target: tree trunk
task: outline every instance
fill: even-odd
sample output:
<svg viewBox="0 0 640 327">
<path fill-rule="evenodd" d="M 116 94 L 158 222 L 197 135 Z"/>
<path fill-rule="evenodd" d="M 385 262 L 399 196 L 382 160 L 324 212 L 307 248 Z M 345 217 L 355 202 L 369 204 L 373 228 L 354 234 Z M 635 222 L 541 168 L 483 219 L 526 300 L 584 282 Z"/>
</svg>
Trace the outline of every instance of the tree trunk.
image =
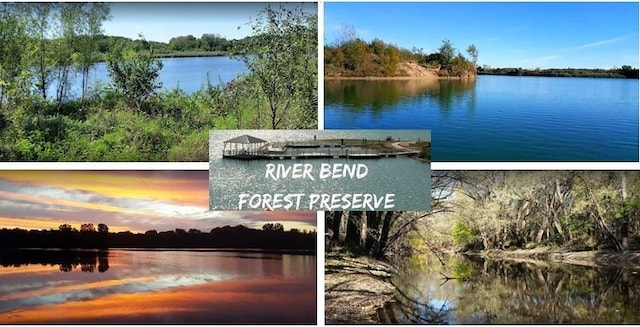
<svg viewBox="0 0 640 327">
<path fill-rule="evenodd" d="M 343 212 L 341 211 L 336 211 L 331 213 L 333 216 L 331 223 L 331 228 L 333 233 L 332 240 L 335 241 L 339 241 L 340 239 L 342 220 Z"/>
<path fill-rule="evenodd" d="M 380 233 L 379 228 L 382 212 L 371 211 L 367 211 L 366 216 L 367 232 L 365 244 L 365 252 L 369 253 L 373 253 L 373 249 L 380 239 Z"/>
<path fill-rule="evenodd" d="M 355 212 L 353 211 L 348 213 L 346 234 L 345 241 L 353 246 L 359 245 L 361 238 L 361 233 L 362 217 L 361 212 Z"/>
<path fill-rule="evenodd" d="M 621 237 L 621 243 L 623 250 L 628 249 L 629 245 L 629 223 L 630 219 L 628 210 L 626 210 L 627 206 L 628 193 L 627 188 L 627 181 L 626 174 L 623 170 L 620 174 L 621 174 L 621 190 L 623 202 L 623 211 L 625 216 L 621 218 L 623 219 L 621 226 L 621 231 L 620 229 Z"/>
<path fill-rule="evenodd" d="M 377 248 L 376 253 L 376 257 L 380 257 L 384 256 L 384 252 L 387 246 L 388 239 L 390 231 L 391 223 L 394 215 L 394 211 L 389 211 L 384 214 L 383 224 L 381 232 L 380 241 Z"/>
</svg>

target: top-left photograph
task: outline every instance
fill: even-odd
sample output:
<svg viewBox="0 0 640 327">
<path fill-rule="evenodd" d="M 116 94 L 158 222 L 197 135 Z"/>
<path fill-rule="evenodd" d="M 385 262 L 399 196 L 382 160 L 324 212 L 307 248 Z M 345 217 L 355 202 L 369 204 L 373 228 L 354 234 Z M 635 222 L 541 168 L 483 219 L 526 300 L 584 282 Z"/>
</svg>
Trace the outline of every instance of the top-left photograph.
<svg viewBox="0 0 640 327">
<path fill-rule="evenodd" d="M 209 129 L 316 129 L 318 122 L 318 34 L 317 3 L 77 3 L 0 3 L 0 161 L 208 161 Z"/>
</svg>

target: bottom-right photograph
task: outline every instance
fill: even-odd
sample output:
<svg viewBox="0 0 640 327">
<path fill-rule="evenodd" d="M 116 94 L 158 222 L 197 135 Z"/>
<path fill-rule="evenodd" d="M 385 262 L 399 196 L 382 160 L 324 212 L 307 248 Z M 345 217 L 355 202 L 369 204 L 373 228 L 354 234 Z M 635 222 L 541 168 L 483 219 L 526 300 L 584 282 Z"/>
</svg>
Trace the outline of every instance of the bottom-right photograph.
<svg viewBox="0 0 640 327">
<path fill-rule="evenodd" d="M 640 324 L 640 180 L 640 171 L 432 171 L 431 210 L 415 212 L 325 212 L 325 324 L 544 324 L 553 323 L 576 324 Z"/>
</svg>

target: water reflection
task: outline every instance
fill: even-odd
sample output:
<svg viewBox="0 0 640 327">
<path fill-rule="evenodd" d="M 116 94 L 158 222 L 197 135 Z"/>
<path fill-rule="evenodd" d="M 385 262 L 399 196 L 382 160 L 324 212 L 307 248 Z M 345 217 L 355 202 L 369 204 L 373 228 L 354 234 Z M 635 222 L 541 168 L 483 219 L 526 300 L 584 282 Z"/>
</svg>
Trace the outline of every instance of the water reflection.
<svg viewBox="0 0 640 327">
<path fill-rule="evenodd" d="M 404 102 L 410 102 L 418 104 L 426 100 L 436 101 L 440 106 L 441 112 L 445 113 L 462 100 L 471 111 L 475 106 L 475 80 L 414 79 L 406 80 L 325 80 L 325 104 L 330 105 L 340 105 L 356 111 L 370 110 L 374 112 L 380 112 L 394 109 L 395 106 Z"/>
<path fill-rule="evenodd" d="M 439 140 L 432 150 L 432 160 L 437 161 L 638 161 L 638 80 L 536 77 L 479 76 L 476 81 L 446 80 L 325 80 L 325 129 L 431 129 L 433 140 Z"/>
<path fill-rule="evenodd" d="M 7 250 L 1 251 L 0 261 L 0 265 L 4 267 L 19 267 L 25 265 L 58 265 L 61 272 L 70 272 L 79 267 L 81 271 L 92 273 L 97 269 L 101 273 L 105 272 L 109 269 L 108 250 L 60 250 L 56 251 L 31 249 L 25 249 L 23 250 Z"/>
<path fill-rule="evenodd" d="M 51 251 L 36 251 L 20 251 L 24 256 L 15 253 L 2 256 L 0 271 L 0 323 L 281 323 L 316 323 L 316 262 L 314 256 L 256 253 L 193 251 Z"/>
<path fill-rule="evenodd" d="M 490 261 L 475 257 L 448 258 L 444 268 L 432 258 L 414 259 L 413 263 L 394 281 L 398 288 L 398 294 L 394 301 L 378 311 L 383 319 L 405 323 L 504 324 L 537 323 L 640 323 L 640 270 L 606 267 L 594 267 L 540 262 Z"/>
</svg>

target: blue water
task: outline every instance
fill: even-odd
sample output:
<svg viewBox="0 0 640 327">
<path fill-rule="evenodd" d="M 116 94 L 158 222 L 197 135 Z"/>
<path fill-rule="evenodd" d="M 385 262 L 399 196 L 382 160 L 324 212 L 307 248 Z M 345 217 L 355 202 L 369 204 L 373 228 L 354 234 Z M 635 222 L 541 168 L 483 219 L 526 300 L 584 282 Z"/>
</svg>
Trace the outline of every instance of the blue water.
<svg viewBox="0 0 640 327">
<path fill-rule="evenodd" d="M 432 133 L 432 160 L 437 161 L 638 161 L 638 80 L 613 79 L 491 76 L 479 76 L 476 82 L 443 80 L 427 81 L 325 81 L 325 129 L 430 129 Z"/>
<path fill-rule="evenodd" d="M 247 68 L 242 61 L 237 60 L 226 57 L 193 57 L 189 58 L 165 58 L 160 60 L 163 62 L 163 67 L 160 72 L 159 79 L 162 84 L 162 89 L 172 90 L 178 88 L 189 94 L 199 90 L 206 84 L 208 72 L 211 85 L 217 85 L 222 83 L 226 83 L 236 78 L 238 74 L 247 72 Z M 107 67 L 105 63 L 97 63 L 91 73 L 89 83 L 90 87 L 95 88 L 102 84 L 107 84 L 111 82 L 107 72 Z M 71 86 L 69 94 L 69 98 L 78 98 L 81 94 L 81 74 L 73 74 L 71 80 Z M 55 95 L 55 85 L 52 84 L 49 89 L 48 96 L 53 98 Z"/>
</svg>

